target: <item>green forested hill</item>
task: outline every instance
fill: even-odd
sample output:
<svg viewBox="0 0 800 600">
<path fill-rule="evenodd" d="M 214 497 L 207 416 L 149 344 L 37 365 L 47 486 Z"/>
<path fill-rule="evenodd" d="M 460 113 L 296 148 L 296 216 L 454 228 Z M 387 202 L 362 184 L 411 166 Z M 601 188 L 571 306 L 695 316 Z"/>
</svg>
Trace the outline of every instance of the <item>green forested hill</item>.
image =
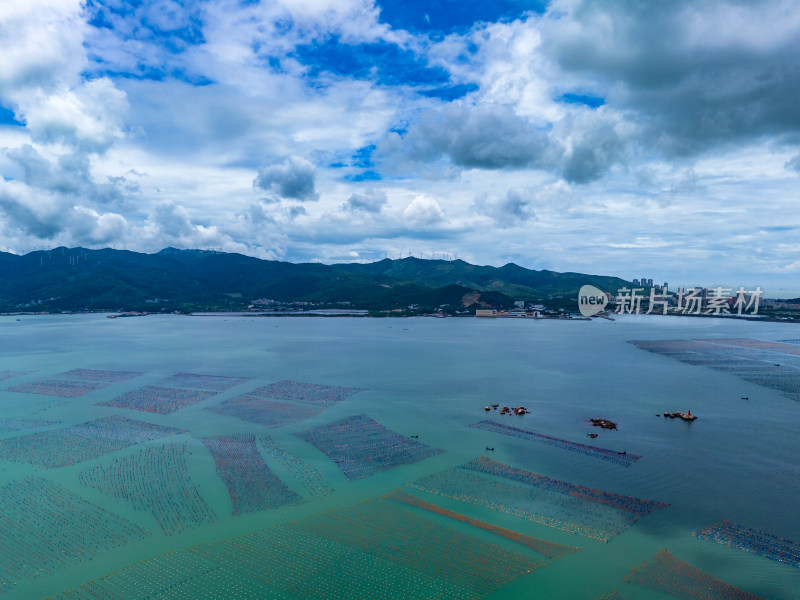
<svg viewBox="0 0 800 600">
<path fill-rule="evenodd" d="M 331 304 L 349 302 L 351 307 L 384 310 L 414 305 L 437 307 L 443 304 L 457 306 L 477 300 L 481 305 L 505 307 L 517 300 L 543 299 L 555 296 L 575 296 L 581 285 L 589 283 L 608 290 L 616 290 L 627 282 L 617 278 L 547 271 L 533 271 L 510 263 L 500 268 L 472 265 L 461 260 L 449 261 L 409 258 L 364 264 L 343 264 L 295 263 L 263 260 L 238 254 L 208 251 L 166 249 L 154 254 L 147 254 L 109 249 L 60 248 L 21 255 L 0 253 L 0 311 L 20 310 L 141 309 L 158 310 L 241 309 L 255 299 L 265 298 L 283 302 L 309 301 Z"/>
</svg>

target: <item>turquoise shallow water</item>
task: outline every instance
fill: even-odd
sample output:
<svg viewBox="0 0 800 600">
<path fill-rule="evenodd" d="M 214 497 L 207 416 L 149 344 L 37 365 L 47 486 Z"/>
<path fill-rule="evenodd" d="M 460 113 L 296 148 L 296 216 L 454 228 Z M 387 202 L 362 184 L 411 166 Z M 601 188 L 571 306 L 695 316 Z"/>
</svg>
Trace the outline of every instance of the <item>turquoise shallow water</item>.
<svg viewBox="0 0 800 600">
<path fill-rule="evenodd" d="M 477 504 L 420 493 L 441 506 L 504 528 L 584 549 L 497 588 L 487 598 L 596 598 L 615 587 L 631 599 L 670 597 L 622 581 L 633 566 L 664 548 L 703 571 L 763 598 L 800 598 L 800 569 L 692 536 L 692 532 L 724 519 L 791 540 L 800 540 L 800 465 L 800 404 L 777 392 L 725 373 L 637 349 L 629 340 L 748 338 L 774 341 L 800 338 L 798 326 L 713 319 L 632 317 L 611 322 L 454 319 L 396 319 L 199 317 L 159 316 L 112 320 L 100 315 L 0 317 L 0 371 L 37 371 L 0 382 L 0 418 L 60 421 L 61 428 L 114 414 L 188 431 L 169 440 L 186 444 L 188 475 L 218 520 L 165 537 L 152 515 L 80 483 L 80 472 L 141 451 L 136 445 L 78 464 L 52 469 L 0 460 L 0 487 L 33 475 L 62 484 L 66 489 L 144 528 L 150 535 L 57 570 L 11 583 L 6 598 L 49 597 L 151 556 L 248 533 L 372 499 L 410 482 L 471 461 L 494 447 L 491 458 L 517 468 L 596 489 L 669 503 L 669 507 L 652 512 L 606 543 Z M 317 470 L 336 491 L 301 504 L 233 517 L 228 492 L 201 437 L 267 432 L 287 452 Z M 290 434 L 363 413 L 393 431 L 445 452 L 362 479 L 349 481 L 326 455 Z M 367 389 L 299 423 L 271 429 L 203 409 L 261 386 L 286 379 Z M 156 385 L 179 371 L 253 378 L 197 404 L 166 415 L 95 405 L 143 385 Z M 525 417 L 489 417 L 545 435 L 641 455 L 629 468 L 547 444 L 466 427 L 488 416 L 482 407 L 494 402 L 531 409 Z M 76 368 L 139 371 L 141 376 L 74 399 L 10 392 L 6 388 L 43 379 Z M 481 540 L 517 550 L 512 543 L 436 515 L 429 517 Z M 604 417 L 619 422 L 619 429 L 588 439 L 589 417 Z M 265 453 L 267 466 L 301 496 L 302 486 L 281 463 Z M 700 418 L 692 424 L 656 417 L 656 412 L 690 410 Z M 5 431 L 0 438 L 18 437 L 31 432 Z M 235 595 L 221 584 L 216 596 Z M 335 587 L 335 572 L 324 584 Z"/>
</svg>

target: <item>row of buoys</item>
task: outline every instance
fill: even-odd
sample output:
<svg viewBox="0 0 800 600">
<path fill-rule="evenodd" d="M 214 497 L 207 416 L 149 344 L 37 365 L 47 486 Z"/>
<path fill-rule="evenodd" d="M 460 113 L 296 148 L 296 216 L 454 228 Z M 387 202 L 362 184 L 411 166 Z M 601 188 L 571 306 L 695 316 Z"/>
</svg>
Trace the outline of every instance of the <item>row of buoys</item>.
<svg viewBox="0 0 800 600">
<path fill-rule="evenodd" d="M 639 517 L 646 515 L 654 511 L 670 505 L 661 502 L 622 495 L 548 477 L 516 468 L 482 456 L 462 466 L 462 468 L 493 475 L 520 482 L 530 486 L 545 488 L 566 495 L 587 500 L 629 512 Z"/>
<path fill-rule="evenodd" d="M 144 373 L 131 371 L 105 370 L 79 368 L 58 374 L 58 377 L 65 377 L 69 379 L 74 379 L 88 381 L 96 381 L 110 383 L 114 383 L 123 382 L 142 375 Z"/>
<path fill-rule="evenodd" d="M 99 405 L 130 409 L 162 414 L 169 414 L 178 410 L 205 400 L 216 394 L 216 392 L 154 386 L 144 386 L 124 393 L 112 399 L 97 404 Z"/>
<path fill-rule="evenodd" d="M 592 446 L 526 430 L 489 420 L 484 420 L 469 426 L 517 438 L 531 440 L 601 459 L 625 466 L 629 466 L 642 457 L 633 453 L 620 452 L 603 448 Z"/>
<path fill-rule="evenodd" d="M 339 421 L 294 434 L 297 437 L 313 445 L 331 458 L 340 468 L 348 479 L 358 479 L 405 464 L 413 463 L 443 452 L 390 430 L 364 414 L 344 418 Z"/>
<path fill-rule="evenodd" d="M 255 436 L 251 434 L 238 434 L 216 437 L 202 438 L 204 443 L 213 456 L 218 474 L 228 489 L 233 505 L 233 514 L 237 515 L 301 503 L 303 499 L 288 487 L 268 468 L 256 446 Z"/>
<path fill-rule="evenodd" d="M 61 421 L 51 421 L 32 419 L 0 419 L 0 432 L 14 432 L 48 427 L 61 424 Z"/>
<path fill-rule="evenodd" d="M 490 524 L 441 507 L 400 490 L 396 490 L 382 497 L 413 506 L 463 522 L 514 541 L 530 548 L 552 560 L 564 557 L 582 549 L 576 547 L 568 546 L 533 537 Z"/>
</svg>

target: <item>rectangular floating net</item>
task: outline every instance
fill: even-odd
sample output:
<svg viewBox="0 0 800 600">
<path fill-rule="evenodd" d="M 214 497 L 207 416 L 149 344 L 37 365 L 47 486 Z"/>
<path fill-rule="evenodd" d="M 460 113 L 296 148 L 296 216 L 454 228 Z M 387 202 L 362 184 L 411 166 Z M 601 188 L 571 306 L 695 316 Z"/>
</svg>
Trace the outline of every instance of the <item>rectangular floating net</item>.
<svg viewBox="0 0 800 600">
<path fill-rule="evenodd" d="M 138 421 L 115 415 L 61 429 L 36 433 L 0 440 L 0 458 L 13 461 L 38 465 L 47 468 L 56 468 L 83 462 L 139 443 L 183 433 L 185 430 Z"/>
<path fill-rule="evenodd" d="M 554 479 L 512 467 L 483 457 L 464 465 L 422 478 L 405 485 L 428 492 L 508 513 L 559 529 L 606 542 L 638 521 L 641 517 L 668 504 L 616 494 Z"/>
<path fill-rule="evenodd" d="M 160 414 L 168 414 L 203 401 L 213 396 L 215 392 L 191 390 L 153 386 L 145 386 L 130 391 L 105 402 L 98 403 L 99 406 L 108 406 L 150 412 Z"/>
<path fill-rule="evenodd" d="M 795 542 L 760 531 L 744 527 L 730 521 L 723 521 L 697 532 L 693 532 L 695 536 L 708 539 L 712 541 L 741 549 L 745 551 L 796 567 L 800 567 L 800 543 Z"/>
<path fill-rule="evenodd" d="M 334 491 L 333 487 L 326 481 L 317 469 L 284 450 L 274 439 L 265 434 L 257 437 L 257 441 L 267 454 L 289 471 L 301 484 L 308 496 L 315 498 L 324 496 Z"/>
<path fill-rule="evenodd" d="M 61 424 L 61 421 L 50 421 L 30 419 L 0 419 L 0 433 L 23 431 L 24 430 L 45 428 Z"/>
<path fill-rule="evenodd" d="M 447 509 L 426 501 L 400 490 L 396 490 L 381 497 L 413 506 L 463 522 L 511 540 L 528 547 L 551 560 L 555 560 L 581 550 L 582 548 L 564 545 L 533 537 L 487 523 Z"/>
<path fill-rule="evenodd" d="M 104 388 L 110 385 L 106 382 L 98 381 L 78 381 L 55 379 L 47 379 L 26 384 L 22 384 L 10 387 L 7 391 L 22 393 L 45 395 L 66 398 L 74 398 L 82 396 Z"/>
<path fill-rule="evenodd" d="M 250 392 L 252 395 L 268 397 L 289 401 L 305 403 L 317 406 L 326 407 L 342 402 L 354 394 L 364 390 L 364 388 L 333 386 L 307 383 L 289 380 L 285 380 L 268 385 L 260 387 Z"/>
<path fill-rule="evenodd" d="M 190 528 L 210 524 L 217 520 L 214 513 L 201 496 L 188 471 L 185 457 L 187 450 L 183 443 L 148 447 L 133 455 L 111 461 L 80 473 L 81 484 L 130 503 L 136 509 L 150 512 L 158 522 L 165 535 L 172 535 Z"/>
<path fill-rule="evenodd" d="M 106 370 L 85 369 L 80 368 L 58 374 L 58 378 L 64 378 L 87 381 L 95 381 L 111 383 L 123 382 L 142 375 L 142 372 Z"/>
<path fill-rule="evenodd" d="M 228 489 L 233 506 L 233 516 L 263 510 L 279 508 L 283 506 L 300 504 L 303 500 L 300 496 L 286 486 L 267 466 L 257 448 L 255 436 L 251 434 L 240 434 L 208 438 L 204 438 L 203 442 L 211 453 L 215 461 L 217 472 Z"/>
<path fill-rule="evenodd" d="M 365 478 L 376 473 L 419 461 L 444 452 L 439 449 L 431 447 L 390 430 L 366 415 L 361 414 L 305 431 L 292 434 L 319 449 L 335 462 L 349 480 Z"/>
<path fill-rule="evenodd" d="M 13 378 L 18 377 L 34 372 L 29 370 L 0 370 L 0 381 Z"/>
<path fill-rule="evenodd" d="M 252 378 L 223 376 L 180 372 L 165 379 L 162 383 L 169 387 L 177 387 L 192 388 L 201 390 L 221 392 L 251 380 Z"/>
<path fill-rule="evenodd" d="M 269 401 L 257 396 L 243 395 L 226 400 L 217 405 L 205 408 L 210 411 L 221 415 L 235 417 L 250 422 L 256 423 L 271 428 L 276 428 L 301 422 L 320 413 L 323 408 L 312 406 L 301 406 Z"/>
<path fill-rule="evenodd" d="M 748 339 L 707 339 L 705 340 L 661 340 L 631 341 L 639 348 L 676 359 L 689 364 L 703 366 L 734 375 L 746 381 L 772 389 L 795 401 L 800 401 L 800 347 L 791 344 Z"/>
<path fill-rule="evenodd" d="M 522 439 L 531 440 L 604 460 L 627 467 L 642 457 L 635 454 L 602 448 L 570 441 L 503 424 L 490 420 L 484 420 L 469 426 L 471 427 Z"/>
<path fill-rule="evenodd" d="M 376 499 L 242 536 L 200 545 L 145 560 L 65 592 L 59 597 L 74 600 L 105 598 L 124 600 L 136 598 L 301 598 L 311 600 L 338 598 L 350 600 L 406 600 L 410 598 L 438 598 L 444 600 L 472 600 L 484 597 L 511 581 L 532 572 L 544 563 L 440 524 L 425 516 L 386 500 Z"/>
<path fill-rule="evenodd" d="M 32 579 L 41 574 L 49 574 L 99 555 L 104 551 L 148 536 L 141 527 L 79 497 L 60 484 L 39 478 L 27 478 L 0 486 L 0 533 L 0 593 L 13 590 L 15 583 Z"/>
<path fill-rule="evenodd" d="M 644 562 L 633 568 L 623 581 L 645 587 L 674 596 L 691 600 L 758 600 L 757 596 L 728 584 L 693 566 L 677 558 L 665 550 L 660 550 L 653 559 Z"/>
</svg>

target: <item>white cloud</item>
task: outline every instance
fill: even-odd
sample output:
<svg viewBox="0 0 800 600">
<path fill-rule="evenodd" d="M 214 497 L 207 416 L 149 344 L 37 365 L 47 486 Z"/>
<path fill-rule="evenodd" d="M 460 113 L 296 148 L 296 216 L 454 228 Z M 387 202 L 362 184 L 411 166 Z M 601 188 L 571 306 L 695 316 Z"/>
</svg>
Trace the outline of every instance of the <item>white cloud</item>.
<svg viewBox="0 0 800 600">
<path fill-rule="evenodd" d="M 426 227 L 434 225 L 440 222 L 444 219 L 444 213 L 436 200 L 424 195 L 419 195 L 412 200 L 403 211 L 404 218 L 413 226 Z"/>
</svg>

